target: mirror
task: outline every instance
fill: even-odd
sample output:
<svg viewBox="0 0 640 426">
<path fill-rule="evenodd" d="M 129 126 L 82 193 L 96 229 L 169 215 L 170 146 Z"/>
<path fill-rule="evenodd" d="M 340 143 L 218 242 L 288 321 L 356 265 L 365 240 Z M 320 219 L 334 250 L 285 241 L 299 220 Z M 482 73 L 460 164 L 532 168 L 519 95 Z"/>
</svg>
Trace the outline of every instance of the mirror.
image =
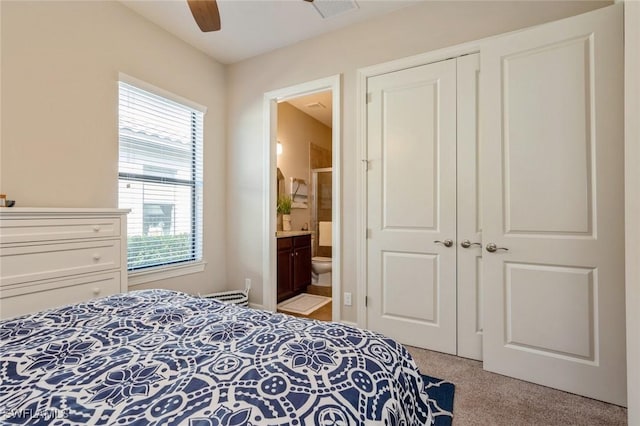
<svg viewBox="0 0 640 426">
<path fill-rule="evenodd" d="M 280 169 L 281 168 L 277 168 L 277 198 L 285 194 L 285 179 L 283 174 Z"/>
</svg>

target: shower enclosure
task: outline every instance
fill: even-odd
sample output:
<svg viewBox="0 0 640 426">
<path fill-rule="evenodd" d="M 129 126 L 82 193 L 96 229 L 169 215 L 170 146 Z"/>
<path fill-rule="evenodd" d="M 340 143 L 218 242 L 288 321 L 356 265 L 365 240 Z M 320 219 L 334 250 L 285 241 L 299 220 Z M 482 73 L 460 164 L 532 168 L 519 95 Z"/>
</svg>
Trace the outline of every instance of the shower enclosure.
<svg viewBox="0 0 640 426">
<path fill-rule="evenodd" d="M 313 256 L 332 257 L 332 247 L 328 246 L 318 246 L 319 222 L 332 222 L 332 167 L 327 168 L 311 169 L 312 176 L 311 219 L 311 230 L 313 230 L 315 236 L 313 244 Z"/>
</svg>

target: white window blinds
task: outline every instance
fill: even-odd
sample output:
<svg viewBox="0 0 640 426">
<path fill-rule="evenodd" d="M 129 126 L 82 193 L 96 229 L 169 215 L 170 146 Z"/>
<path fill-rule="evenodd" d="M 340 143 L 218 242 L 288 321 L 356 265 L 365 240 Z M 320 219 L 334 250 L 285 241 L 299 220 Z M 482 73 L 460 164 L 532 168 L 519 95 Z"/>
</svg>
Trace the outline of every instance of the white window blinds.
<svg viewBox="0 0 640 426">
<path fill-rule="evenodd" d="M 203 169 L 202 164 L 203 112 L 121 81 L 119 85 L 119 207 L 132 209 L 128 217 L 128 269 L 132 270 L 200 260 L 202 256 L 202 189 Z"/>
</svg>

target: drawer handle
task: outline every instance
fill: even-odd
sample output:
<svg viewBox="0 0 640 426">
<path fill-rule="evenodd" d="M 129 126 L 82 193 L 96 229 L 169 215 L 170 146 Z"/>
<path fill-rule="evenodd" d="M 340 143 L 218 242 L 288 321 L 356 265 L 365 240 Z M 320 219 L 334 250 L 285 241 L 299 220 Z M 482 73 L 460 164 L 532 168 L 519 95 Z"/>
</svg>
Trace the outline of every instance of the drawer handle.
<svg viewBox="0 0 640 426">
<path fill-rule="evenodd" d="M 93 255 L 93 260 L 95 261 L 99 261 L 101 259 L 101 255 L 96 253 L 96 254 Z"/>
<path fill-rule="evenodd" d="M 95 295 L 99 295 L 101 291 L 102 290 L 98 287 L 97 287 L 93 289 L 93 294 Z"/>
<path fill-rule="evenodd" d="M 99 227 L 101 226 L 96 225 L 94 226 L 93 227 L 93 231 L 95 232 L 99 232 L 101 228 Z"/>
</svg>

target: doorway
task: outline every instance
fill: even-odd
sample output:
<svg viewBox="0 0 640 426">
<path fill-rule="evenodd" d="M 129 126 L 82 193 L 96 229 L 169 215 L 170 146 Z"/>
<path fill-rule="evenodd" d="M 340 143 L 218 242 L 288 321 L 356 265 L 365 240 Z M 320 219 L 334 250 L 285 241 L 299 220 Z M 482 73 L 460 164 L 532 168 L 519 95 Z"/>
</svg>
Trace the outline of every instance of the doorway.
<svg viewBox="0 0 640 426">
<path fill-rule="evenodd" d="M 310 238 L 310 258 L 323 257 L 329 259 L 330 277 L 331 307 L 325 319 L 335 321 L 340 321 L 341 268 L 340 247 L 341 224 L 340 185 L 341 154 L 340 107 L 340 76 L 337 75 L 266 93 L 264 98 L 265 126 L 264 227 L 266 231 L 263 237 L 263 304 L 265 309 L 273 311 L 278 310 L 278 294 L 282 295 L 277 283 L 283 274 L 278 268 L 278 260 L 282 261 L 289 244 L 294 257 L 296 249 L 300 251 L 301 257 L 306 257 L 306 240 L 294 241 L 294 237 L 307 234 Z M 294 137 L 289 138 L 279 131 L 279 114 L 283 119 L 285 112 L 311 115 L 305 109 L 330 109 L 330 150 L 315 142 L 313 137 L 295 136 L 295 132 L 290 132 Z M 292 263 L 289 276 L 292 280 L 289 294 L 307 293 L 316 284 L 327 283 L 327 273 L 321 276 L 314 270 L 308 286 L 300 278 L 299 269 Z M 305 164 L 300 161 L 292 167 L 283 161 L 288 151 L 301 150 L 307 153 Z M 290 199 L 291 205 L 290 216 L 287 221 L 281 221 L 277 210 L 278 202 L 283 196 Z M 316 185 L 317 171 L 331 169 L 329 174 L 321 172 L 321 185 Z M 329 190 L 329 197 L 317 197 L 317 191 Z M 324 102 L 306 101 L 325 94 Z M 323 210 L 320 216 L 316 210 L 320 206 Z M 319 256 L 328 251 L 329 256 Z M 283 233 L 285 226 L 289 231 Z M 326 94 L 331 95 L 327 101 Z"/>
</svg>

